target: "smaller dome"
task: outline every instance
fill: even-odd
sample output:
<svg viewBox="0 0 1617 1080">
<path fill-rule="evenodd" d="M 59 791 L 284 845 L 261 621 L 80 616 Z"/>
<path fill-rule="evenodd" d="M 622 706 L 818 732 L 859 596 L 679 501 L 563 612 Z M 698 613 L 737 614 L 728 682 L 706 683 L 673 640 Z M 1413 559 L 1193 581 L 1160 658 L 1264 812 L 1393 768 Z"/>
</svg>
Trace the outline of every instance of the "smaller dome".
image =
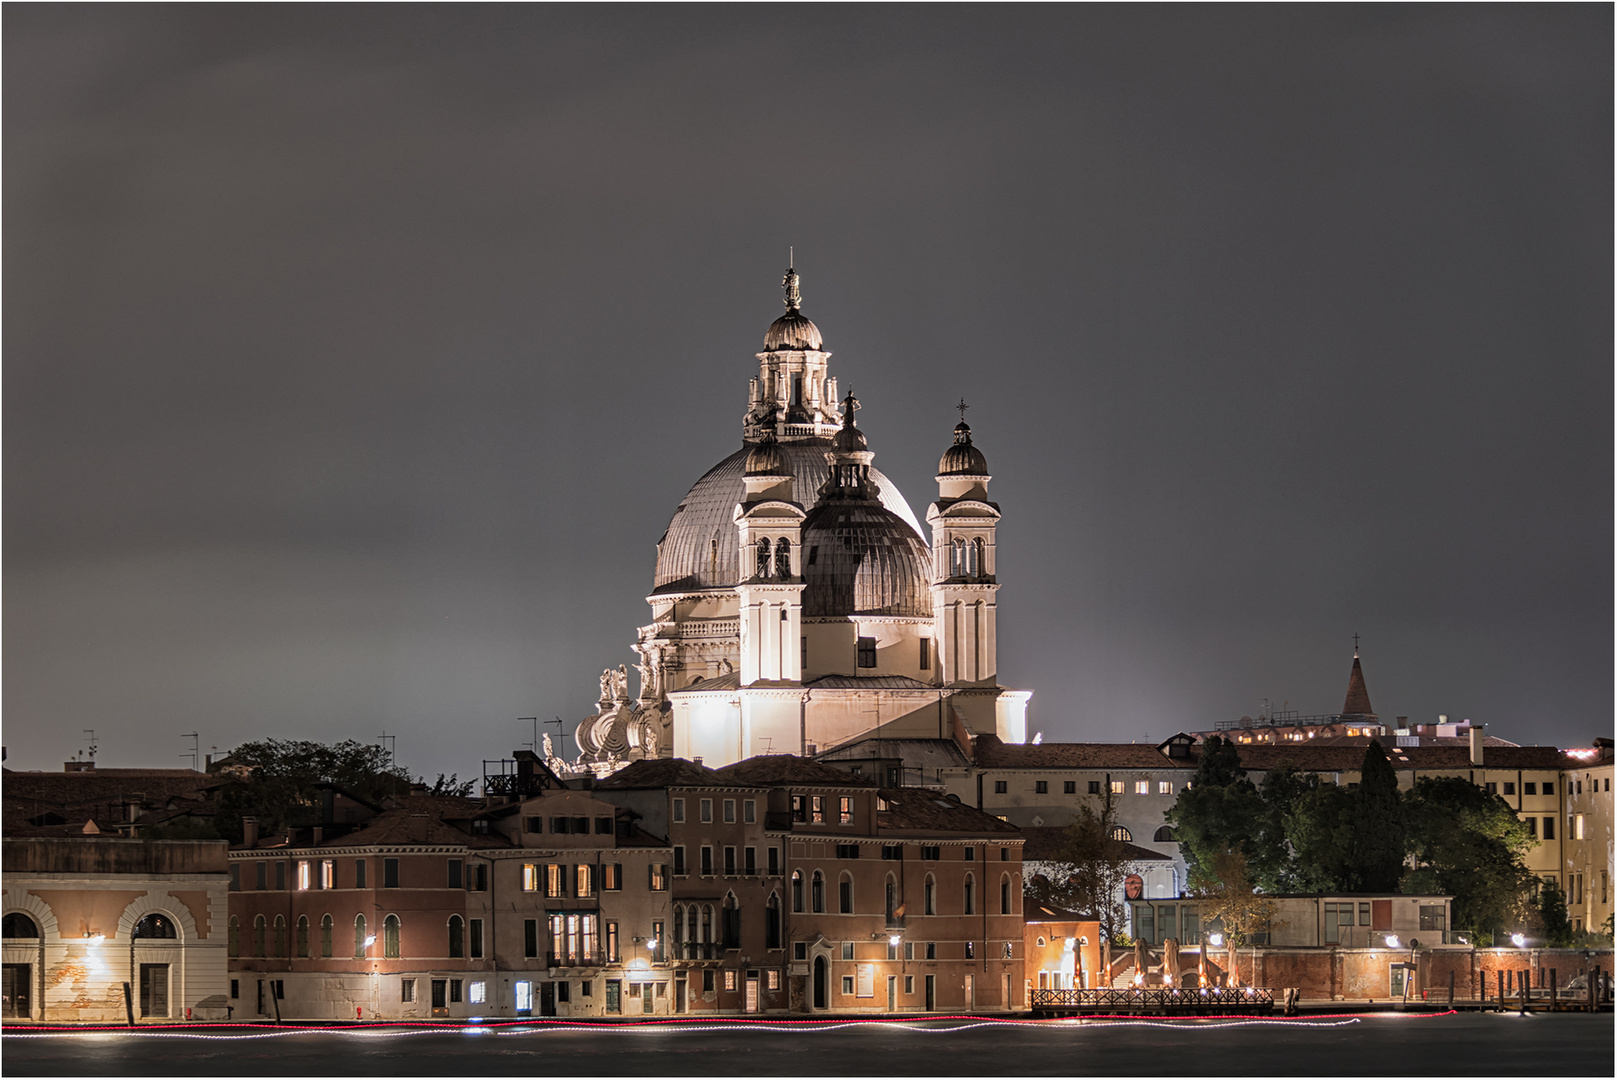
<svg viewBox="0 0 1617 1080">
<path fill-rule="evenodd" d="M 867 438 L 862 431 L 856 427 L 849 425 L 839 429 L 833 439 L 833 450 L 846 453 L 867 451 L 868 447 Z"/>
<path fill-rule="evenodd" d="M 989 474 L 985 455 L 971 443 L 970 427 L 963 421 L 955 427 L 955 442 L 944 454 L 940 460 L 938 471 L 939 475 L 963 475 L 977 476 Z"/>
<path fill-rule="evenodd" d="M 766 351 L 789 350 L 822 350 L 822 336 L 816 325 L 794 307 L 772 323 L 766 332 L 764 347 Z"/>
<path fill-rule="evenodd" d="M 793 471 L 787 458 L 773 434 L 769 433 L 749 451 L 745 463 L 744 470 L 745 476 L 778 476 L 791 475 Z"/>
</svg>

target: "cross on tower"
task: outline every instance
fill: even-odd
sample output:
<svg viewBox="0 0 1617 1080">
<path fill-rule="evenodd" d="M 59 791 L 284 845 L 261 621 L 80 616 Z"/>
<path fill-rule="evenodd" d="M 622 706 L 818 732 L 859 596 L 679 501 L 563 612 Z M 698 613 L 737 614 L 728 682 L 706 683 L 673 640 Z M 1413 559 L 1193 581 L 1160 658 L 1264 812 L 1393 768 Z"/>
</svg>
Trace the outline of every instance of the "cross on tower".
<svg viewBox="0 0 1617 1080">
<path fill-rule="evenodd" d="M 1353 635 L 1354 639 L 1354 648 L 1355 656 L 1357 656 L 1359 651 L 1359 647 L 1360 635 L 1356 633 Z"/>
<path fill-rule="evenodd" d="M 969 407 L 969 406 L 962 397 L 956 408 L 960 412 L 962 424 L 964 422 L 965 412 Z"/>
</svg>

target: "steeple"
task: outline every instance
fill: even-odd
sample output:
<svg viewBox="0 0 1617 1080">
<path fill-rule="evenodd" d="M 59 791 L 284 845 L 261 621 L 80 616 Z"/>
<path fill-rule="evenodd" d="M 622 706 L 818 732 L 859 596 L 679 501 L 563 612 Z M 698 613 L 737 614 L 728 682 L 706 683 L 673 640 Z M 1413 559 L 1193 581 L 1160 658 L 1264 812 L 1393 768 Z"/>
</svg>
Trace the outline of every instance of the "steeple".
<svg viewBox="0 0 1617 1080">
<path fill-rule="evenodd" d="M 763 350 L 756 354 L 759 364 L 758 375 L 750 381 L 748 407 L 743 426 L 744 441 L 754 444 L 769 430 L 782 442 L 827 438 L 835 434 L 837 426 L 834 403 L 836 399 L 836 380 L 827 374 L 827 361 L 830 355 L 823 347 L 823 337 L 814 323 L 803 314 L 799 274 L 789 265 L 782 279 L 786 312 L 774 321 L 766 331 Z"/>
<path fill-rule="evenodd" d="M 954 431 L 954 442 L 942 456 L 937 477 L 938 497 L 927 514 L 932 528 L 933 576 L 932 589 L 942 681 L 946 684 L 995 685 L 997 676 L 997 618 L 996 537 L 999 509 L 987 496 L 989 478 L 985 456 L 972 444 L 970 428 L 964 421 L 965 403 L 963 399 L 958 407 L 962 416 Z"/>
<path fill-rule="evenodd" d="M 1355 646 L 1350 678 L 1342 713 L 1346 717 L 1376 717 L 1369 698 L 1363 674 L 1357 646 L 1357 635 L 1355 635 Z"/>
</svg>

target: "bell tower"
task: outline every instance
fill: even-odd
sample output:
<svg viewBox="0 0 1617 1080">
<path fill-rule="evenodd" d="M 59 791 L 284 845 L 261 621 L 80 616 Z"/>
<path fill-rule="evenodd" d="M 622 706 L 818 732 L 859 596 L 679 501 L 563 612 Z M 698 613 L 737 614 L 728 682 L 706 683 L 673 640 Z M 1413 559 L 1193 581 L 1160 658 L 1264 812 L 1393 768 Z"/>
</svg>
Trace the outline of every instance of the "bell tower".
<svg viewBox="0 0 1617 1080">
<path fill-rule="evenodd" d="M 801 680 L 801 602 L 804 585 L 801 564 L 801 526 L 806 514 L 795 498 L 795 480 L 791 465 L 772 433 L 767 431 L 745 460 L 744 501 L 736 506 L 734 515 L 741 558 L 740 579 L 737 583 L 740 649 L 740 686 L 747 686 L 760 681 L 796 682 Z"/>
<path fill-rule="evenodd" d="M 984 454 L 973 445 L 964 414 L 967 404 L 960 402 L 961 418 L 954 431 L 954 443 L 941 458 L 937 478 L 938 498 L 929 508 L 927 519 L 932 528 L 933 580 L 931 587 L 937 636 L 938 665 L 944 685 L 991 686 L 997 683 L 996 528 L 1001 515 L 997 505 L 987 499 L 987 484 L 991 479 Z"/>
</svg>

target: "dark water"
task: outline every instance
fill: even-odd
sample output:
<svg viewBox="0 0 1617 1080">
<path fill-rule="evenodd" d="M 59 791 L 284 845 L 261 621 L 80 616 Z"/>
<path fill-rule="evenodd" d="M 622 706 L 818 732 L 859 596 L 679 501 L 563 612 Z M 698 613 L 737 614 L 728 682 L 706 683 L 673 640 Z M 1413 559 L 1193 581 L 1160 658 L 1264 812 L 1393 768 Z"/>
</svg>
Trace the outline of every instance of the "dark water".
<svg viewBox="0 0 1617 1080">
<path fill-rule="evenodd" d="M 976 1027 L 942 1021 L 781 1031 L 759 1027 L 731 1030 L 722 1022 L 584 1031 L 513 1026 L 474 1033 L 396 1029 L 342 1032 L 325 1030 L 245 1036 L 216 1031 L 207 1038 L 118 1034 L 54 1037 L 7 1032 L 2 1042 L 5 1075 L 516 1075 L 520 1076 L 671 1075 L 868 1076 L 881 1075 L 1413 1075 L 1612 1076 L 1614 1023 L 1611 1015 L 1379 1015 L 1348 1021 L 1326 1018 L 1219 1025 L 1208 1022 L 994 1024 Z"/>
</svg>

